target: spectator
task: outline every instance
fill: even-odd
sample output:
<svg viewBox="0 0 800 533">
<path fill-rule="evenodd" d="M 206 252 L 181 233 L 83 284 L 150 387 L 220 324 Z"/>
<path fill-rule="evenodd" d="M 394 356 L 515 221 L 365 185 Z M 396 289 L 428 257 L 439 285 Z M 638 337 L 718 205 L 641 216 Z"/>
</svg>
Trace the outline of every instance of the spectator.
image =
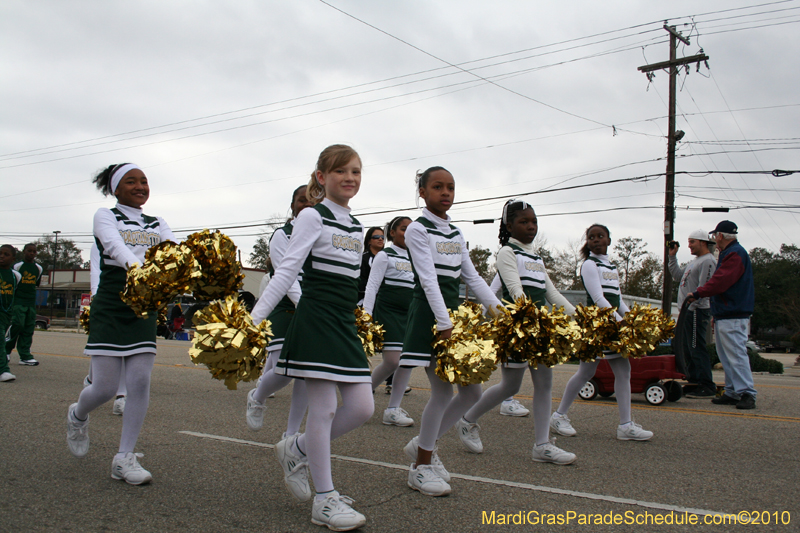
<svg viewBox="0 0 800 533">
<path fill-rule="evenodd" d="M 365 241 L 365 249 L 363 253 L 360 270 L 359 291 L 359 305 L 362 302 L 365 294 L 367 281 L 368 281 L 372 263 L 374 256 L 383 249 L 385 241 L 385 237 L 383 229 L 379 227 L 370 227 L 366 234 Z"/>
<path fill-rule="evenodd" d="M 23 249 L 23 261 L 16 263 L 12 268 L 22 276 L 16 292 L 12 313 L 12 324 L 10 332 L 10 338 L 6 343 L 6 352 L 9 356 L 16 346 L 18 352 L 20 365 L 35 366 L 40 363 L 31 355 L 32 338 L 34 334 L 36 318 L 36 309 L 35 304 L 37 287 L 40 283 L 43 269 L 35 260 L 37 253 L 37 245 L 29 242 Z"/>
</svg>

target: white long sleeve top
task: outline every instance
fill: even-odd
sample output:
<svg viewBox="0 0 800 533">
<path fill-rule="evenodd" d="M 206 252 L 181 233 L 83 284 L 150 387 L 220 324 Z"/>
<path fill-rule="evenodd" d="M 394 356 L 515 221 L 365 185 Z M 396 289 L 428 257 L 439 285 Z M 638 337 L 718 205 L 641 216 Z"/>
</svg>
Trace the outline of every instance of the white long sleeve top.
<svg viewBox="0 0 800 533">
<path fill-rule="evenodd" d="M 270 241 L 269 252 L 271 262 L 274 270 L 277 270 L 283 260 L 291 239 L 281 227 L 274 232 Z M 295 281 L 287 292 L 287 295 L 296 307 L 302 293 L 299 282 L 296 278 Z M 294 227 L 296 218 L 289 223 Z M 294 235 L 294 228 L 292 232 Z"/>
<path fill-rule="evenodd" d="M 314 244 L 321 234 L 322 230 L 322 217 L 316 209 L 307 208 L 300 212 L 296 219 L 289 244 L 279 265 L 264 292 L 251 313 L 254 324 L 258 324 L 266 318 L 274 309 L 296 280 L 301 269 Z M 352 225 L 349 208 L 342 207 L 326 198 L 321 203 L 330 210 L 338 222 L 348 225 Z"/>
<path fill-rule="evenodd" d="M 510 294 L 515 300 L 525 295 L 520 278 L 517 258 L 513 251 L 510 247 L 503 246 L 497 254 L 496 268 L 498 273 Z M 558 306 L 563 306 L 567 314 L 573 314 L 575 310 L 574 306 L 556 289 L 545 269 L 546 300 L 551 304 Z M 529 254 L 536 255 L 532 243 L 526 244 L 512 237 L 509 242 L 521 248 Z"/>
<path fill-rule="evenodd" d="M 415 221 L 408 226 L 405 235 L 405 242 L 416 273 L 427 300 L 435 316 L 438 331 L 450 329 L 453 325 L 449 317 L 448 310 L 439 288 L 437 274 L 432 255 L 427 231 L 423 225 Z M 479 301 L 493 313 L 495 308 L 502 305 L 490 289 L 484 280 L 480 277 L 471 261 L 466 244 L 460 229 L 458 229 L 461 251 L 461 278 L 477 297 Z M 423 208 L 422 215 L 443 232 L 451 232 L 450 217 L 443 219 L 430 212 L 427 208 Z"/>
<path fill-rule="evenodd" d="M 582 279 L 587 292 L 598 307 L 613 307 L 609 301 L 605 298 L 601 281 L 601 276 L 598 268 L 595 262 L 587 260 L 582 264 L 581 271 Z M 620 296 L 620 304 L 618 310 L 615 314 L 617 321 L 623 320 L 623 315 L 630 310 Z M 590 256 L 596 258 L 607 265 L 611 264 L 608 255 L 599 255 L 590 252 Z M 616 285 L 619 285 L 618 280 L 616 280 Z"/>
<path fill-rule="evenodd" d="M 93 221 L 93 234 L 103 247 L 103 253 L 111 259 L 106 261 L 109 265 L 118 266 L 127 269 L 134 263 L 143 264 L 146 251 L 152 246 L 164 241 L 169 240 L 177 242 L 172 231 L 166 222 L 160 217 L 156 217 L 159 223 L 157 231 L 152 229 L 146 230 L 138 229 L 147 225 L 143 218 L 143 210 L 117 203 L 115 208 L 132 221 L 136 222 L 137 226 L 126 227 L 117 220 L 115 215 L 110 209 L 102 208 L 95 213 Z"/>
</svg>

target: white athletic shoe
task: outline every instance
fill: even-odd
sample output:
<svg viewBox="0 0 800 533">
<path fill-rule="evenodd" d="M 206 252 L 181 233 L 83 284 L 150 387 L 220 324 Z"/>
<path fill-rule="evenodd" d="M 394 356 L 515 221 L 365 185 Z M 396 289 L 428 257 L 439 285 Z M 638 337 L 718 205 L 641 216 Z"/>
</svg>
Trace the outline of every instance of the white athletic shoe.
<svg viewBox="0 0 800 533">
<path fill-rule="evenodd" d="M 504 401 L 501 406 L 500 414 L 504 416 L 521 417 L 528 416 L 530 411 L 526 408 L 518 401 L 515 398 L 510 401 Z"/>
<path fill-rule="evenodd" d="M 287 488 L 297 500 L 302 502 L 307 501 L 312 497 L 312 493 L 309 484 L 308 462 L 307 457 L 302 457 L 296 454 L 292 451 L 292 447 L 300 435 L 298 434 L 285 438 L 275 445 L 275 454 L 284 471 L 284 481 Z"/>
<path fill-rule="evenodd" d="M 88 375 L 84 378 L 83 383 L 83 387 L 84 389 L 90 386 L 91 384 L 91 380 L 90 382 L 89 377 Z"/>
<path fill-rule="evenodd" d="M 639 425 L 632 421 L 630 423 L 623 425 L 619 425 L 617 429 L 617 438 L 620 440 L 630 440 L 645 441 L 651 439 L 653 436 L 653 432 L 645 430 Z"/>
<path fill-rule="evenodd" d="M 323 500 L 315 500 L 312 507 L 312 523 L 318 525 L 325 526 L 334 531 L 347 531 L 359 528 L 365 524 L 366 520 L 365 516 L 350 507 L 355 502 L 350 498 L 340 494 L 336 491 L 332 491 Z"/>
<path fill-rule="evenodd" d="M 476 423 L 470 423 L 463 418 L 463 417 L 456 422 L 455 426 L 462 444 L 470 453 L 480 454 L 483 450 L 483 446 L 479 434 L 480 426 Z"/>
<path fill-rule="evenodd" d="M 383 416 L 383 425 L 392 425 L 404 427 L 413 426 L 415 421 L 407 415 L 409 414 L 403 409 L 398 407 L 399 408 L 390 408 L 385 410 Z"/>
<path fill-rule="evenodd" d="M 0 376 L 0 382 L 7 382 L 12 381 L 16 379 L 16 376 L 12 374 L 9 372 L 3 372 Z"/>
<path fill-rule="evenodd" d="M 138 458 L 142 458 L 144 454 L 128 452 L 122 457 L 115 456 L 112 462 L 111 477 L 116 480 L 123 480 L 132 485 L 139 485 L 150 482 L 153 479 L 151 473 L 143 468 L 138 462 Z"/>
<path fill-rule="evenodd" d="M 416 465 L 412 464 L 409 471 L 408 478 L 408 486 L 411 488 L 429 496 L 443 496 L 451 493 L 451 488 L 449 484 L 437 474 L 433 465 Z"/>
<path fill-rule="evenodd" d="M 571 424 L 570 419 L 565 415 L 561 415 L 556 411 L 551 415 L 550 426 L 555 432 L 563 436 L 567 436 L 568 437 L 576 435 L 576 431 Z"/>
<path fill-rule="evenodd" d="M 70 452 L 75 456 L 81 458 L 87 455 L 89 447 L 88 425 L 89 419 L 83 422 L 76 419 L 74 415 L 74 411 L 78 404 L 73 402 L 68 409 L 67 424 L 67 442 Z"/>
<path fill-rule="evenodd" d="M 259 402 L 253 398 L 256 389 L 252 389 L 247 396 L 246 421 L 250 430 L 257 431 L 261 429 L 263 424 L 264 411 L 266 410 L 265 404 Z"/>
<path fill-rule="evenodd" d="M 555 439 L 552 439 L 551 441 L 542 445 L 534 445 L 532 451 L 532 460 L 539 462 L 548 462 L 560 465 L 568 465 L 576 461 L 576 455 L 565 451 L 554 445 Z"/>
<path fill-rule="evenodd" d="M 438 446 L 436 446 L 432 452 L 431 464 L 435 470 L 436 474 L 446 482 L 450 482 L 450 474 L 445 468 L 441 460 L 438 455 Z M 418 451 L 418 435 L 410 440 L 408 444 L 404 447 L 404 451 L 409 458 L 415 463 L 416 463 Z"/>
<path fill-rule="evenodd" d="M 35 366 L 39 365 L 39 363 L 36 359 L 32 358 L 30 359 L 20 359 L 18 364 L 20 365 L 27 366 Z"/>
<path fill-rule="evenodd" d="M 126 396 L 121 396 L 123 397 L 116 398 L 113 404 L 112 414 L 120 416 L 124 415 L 124 411 L 126 403 Z"/>
</svg>

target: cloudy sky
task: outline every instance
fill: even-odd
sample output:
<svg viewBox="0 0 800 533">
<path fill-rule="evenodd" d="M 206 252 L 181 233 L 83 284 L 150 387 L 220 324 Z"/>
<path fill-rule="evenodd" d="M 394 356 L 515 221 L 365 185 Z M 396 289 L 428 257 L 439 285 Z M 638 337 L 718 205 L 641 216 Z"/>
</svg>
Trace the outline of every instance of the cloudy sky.
<svg viewBox="0 0 800 533">
<path fill-rule="evenodd" d="M 522 196 L 535 206 L 549 247 L 564 248 L 595 221 L 609 225 L 613 237 L 638 236 L 660 255 L 663 237 L 668 75 L 660 70 L 650 82 L 636 67 L 669 59 L 665 19 L 691 40 L 677 55 L 709 54 L 708 65 L 693 65 L 678 78 L 678 128 L 687 132 L 679 148 L 677 187 L 676 235 L 683 240 L 694 229 L 710 230 L 724 217 L 738 223 L 742 244 L 777 250 L 782 243 L 797 243 L 800 197 L 798 176 L 771 176 L 772 169 L 798 170 L 800 111 L 797 59 L 800 55 L 800 1 L 715 0 L 699 1 L 434 1 L 300 0 L 284 1 L 135 1 L 131 2 L 3 0 L 0 11 L 0 238 L 17 246 L 57 229 L 88 252 L 94 210 L 114 205 L 90 184 L 92 174 L 108 164 L 133 160 L 150 177 L 151 198 L 144 212 L 164 217 L 180 236 L 202 228 L 226 228 L 247 257 L 267 218 L 286 216 L 292 189 L 307 181 L 320 151 L 331 143 L 347 143 L 358 149 L 364 164 L 362 188 L 350 206 L 365 226 L 380 225 L 399 212 L 415 214 L 414 172 L 437 164 L 449 168 L 457 181 L 456 205 L 450 211 L 471 244 L 497 249 L 497 225 L 473 225 L 472 220 L 497 218 L 507 196 Z M 701 213 L 700 207 L 738 207 L 729 213 Z M 554 192 L 545 190 L 627 180 Z"/>
</svg>

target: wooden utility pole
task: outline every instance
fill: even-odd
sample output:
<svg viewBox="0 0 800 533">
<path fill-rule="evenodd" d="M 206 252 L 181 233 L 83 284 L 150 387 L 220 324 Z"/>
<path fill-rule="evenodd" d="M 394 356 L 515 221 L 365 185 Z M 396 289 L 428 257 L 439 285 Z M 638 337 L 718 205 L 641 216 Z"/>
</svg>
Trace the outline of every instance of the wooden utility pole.
<svg viewBox="0 0 800 533">
<path fill-rule="evenodd" d="M 662 309 L 667 315 L 671 314 L 672 306 L 671 298 L 672 292 L 672 278 L 668 270 L 669 252 L 669 244 L 674 238 L 675 206 L 674 208 L 675 149 L 677 140 L 675 123 L 676 105 L 676 91 L 678 67 L 687 64 L 709 60 L 708 56 L 702 53 L 697 55 L 677 59 L 677 48 L 679 40 L 687 45 L 690 45 L 689 39 L 682 36 L 674 27 L 664 24 L 664 29 L 670 33 L 670 57 L 669 61 L 642 66 L 638 68 L 641 72 L 646 73 L 667 68 L 669 69 L 669 101 L 668 142 L 664 221 L 664 251 Z"/>
</svg>

